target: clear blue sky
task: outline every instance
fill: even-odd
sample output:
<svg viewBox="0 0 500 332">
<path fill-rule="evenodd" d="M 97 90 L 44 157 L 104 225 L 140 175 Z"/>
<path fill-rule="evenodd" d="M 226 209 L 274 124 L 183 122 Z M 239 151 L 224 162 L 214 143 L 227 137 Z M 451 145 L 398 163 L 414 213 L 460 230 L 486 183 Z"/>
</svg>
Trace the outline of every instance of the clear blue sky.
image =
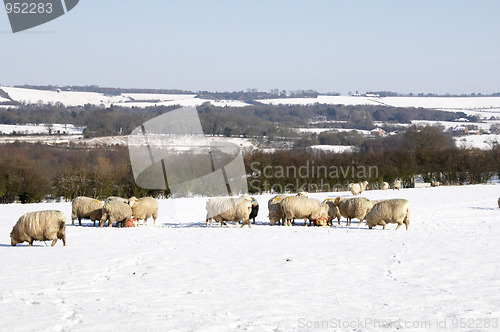
<svg viewBox="0 0 500 332">
<path fill-rule="evenodd" d="M 346 94 L 351 91 L 387 90 L 401 92 L 469 93 L 474 92 L 489 93 L 500 92 L 500 1 L 423 0 L 419 1 L 391 0 L 384 1 L 286 0 L 158 0 L 82 0 L 73 10 L 56 20 L 25 32 L 12 34 L 5 9 L 0 8 L 0 83 L 4 85 L 29 84 L 86 85 L 94 84 L 113 87 L 174 88 L 191 90 L 230 91 L 252 88 L 266 91 L 270 89 L 314 89 L 321 92 L 336 91 Z"/>
</svg>

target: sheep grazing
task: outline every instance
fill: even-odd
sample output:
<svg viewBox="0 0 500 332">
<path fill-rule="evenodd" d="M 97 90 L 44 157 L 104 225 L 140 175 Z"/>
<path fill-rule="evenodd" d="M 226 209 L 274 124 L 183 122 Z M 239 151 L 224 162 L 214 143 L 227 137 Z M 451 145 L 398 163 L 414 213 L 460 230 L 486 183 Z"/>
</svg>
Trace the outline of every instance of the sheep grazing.
<svg viewBox="0 0 500 332">
<path fill-rule="evenodd" d="M 98 221 L 99 223 L 102 217 L 102 207 L 101 209 L 95 210 L 90 213 L 90 219 L 93 223 L 95 228 L 96 221 Z"/>
<path fill-rule="evenodd" d="M 127 204 L 129 204 L 129 200 L 126 199 L 122 197 L 112 196 L 109 197 L 105 200 L 108 201 L 122 201 Z"/>
<path fill-rule="evenodd" d="M 66 244 L 65 229 L 66 227 L 65 216 L 61 211 L 53 210 L 45 210 L 47 211 L 30 212 L 21 216 L 10 234 L 11 240 L 11 245 L 14 246 L 25 241 L 29 243 L 29 246 L 32 246 L 34 240 L 41 241 L 52 240 L 51 246 L 55 245 L 58 239 L 62 239 L 64 247 Z"/>
<path fill-rule="evenodd" d="M 212 223 L 212 219 L 221 223 L 221 228 L 225 223 L 227 221 L 238 223 L 243 220 L 242 228 L 247 224 L 251 228 L 250 217 L 252 209 L 252 199 L 247 193 L 237 198 L 212 198 L 207 200 L 206 207 L 207 212 L 206 219 L 206 224 Z"/>
<path fill-rule="evenodd" d="M 132 216 L 132 209 L 130 205 L 120 200 L 106 200 L 102 209 L 102 216 L 100 222 L 100 227 L 103 227 L 104 223 L 108 220 L 108 227 L 112 227 L 113 223 L 116 222 L 118 227 L 120 223 L 123 227 Z"/>
<path fill-rule="evenodd" d="M 365 191 L 368 187 L 369 182 L 368 181 L 364 181 L 360 183 L 360 194 Z"/>
<path fill-rule="evenodd" d="M 154 219 L 154 225 L 158 215 L 159 204 L 157 200 L 151 197 L 145 197 L 138 199 L 135 197 L 131 197 L 129 200 L 129 204 L 132 209 L 132 213 L 133 217 L 137 220 L 137 225 L 140 225 L 140 220 L 144 220 L 144 225 L 146 225 L 147 219 L 151 217 Z"/>
<path fill-rule="evenodd" d="M 396 231 L 404 223 L 406 227 L 406 230 L 408 230 L 410 219 L 410 206 L 408 201 L 404 199 L 391 199 L 382 201 L 374 205 L 370 212 L 366 216 L 367 224 L 370 229 L 378 225 L 382 225 L 384 230 L 386 227 L 386 223 L 397 223 Z"/>
<path fill-rule="evenodd" d="M 360 194 L 361 192 L 361 187 L 359 183 L 350 183 L 348 187 L 351 192 L 353 196 L 356 196 Z"/>
<path fill-rule="evenodd" d="M 384 191 L 389 189 L 389 184 L 386 182 L 382 182 L 381 187 L 382 191 L 383 189 Z"/>
<path fill-rule="evenodd" d="M 347 199 L 342 196 L 339 196 L 334 200 L 333 205 L 337 206 L 341 215 L 347 219 L 347 225 L 351 225 L 351 219 L 355 218 L 360 220 L 358 224 L 359 226 L 363 221 L 367 213 L 368 213 L 374 204 L 367 199 L 360 197 L 351 198 Z"/>
<path fill-rule="evenodd" d="M 77 196 L 72 202 L 72 215 L 71 213 L 72 225 L 74 225 L 75 218 L 78 218 L 79 223 L 80 227 L 82 225 L 81 220 L 82 218 L 89 219 L 92 212 L 97 210 L 101 210 L 104 204 L 103 202 L 89 197 L 81 196 Z M 95 220 L 94 225 L 95 227 Z"/>
<path fill-rule="evenodd" d="M 349 184 L 349 189 L 353 195 L 354 196 L 360 195 L 366 189 L 368 185 L 368 182 L 366 181 L 359 183 L 353 183 Z"/>
<path fill-rule="evenodd" d="M 268 207 L 270 224 L 271 226 L 278 222 L 279 226 L 282 219 L 284 224 L 284 218 L 283 213 L 281 209 L 280 203 L 283 199 L 287 197 L 286 195 L 277 195 L 269 200 L 268 203 Z"/>
<path fill-rule="evenodd" d="M 339 226 L 340 224 L 341 215 L 338 208 L 338 207 L 334 205 L 334 199 L 330 198 L 326 198 L 322 203 L 322 204 L 326 204 L 328 208 L 328 216 L 327 223 L 328 225 L 332 225 L 332 223 L 333 219 L 337 218 Z"/>
<path fill-rule="evenodd" d="M 401 180 L 395 180 L 393 186 L 393 190 L 398 190 L 402 188 L 402 185 Z"/>
<path fill-rule="evenodd" d="M 294 196 L 290 197 L 283 198 L 280 204 L 283 215 L 284 215 L 285 221 L 284 225 L 291 226 L 291 220 L 296 218 L 300 219 L 304 219 L 304 226 L 308 225 L 307 224 L 307 220 L 309 219 L 309 225 L 312 222 L 316 222 L 316 220 L 323 218 L 328 218 L 328 207 L 320 203 L 319 200 L 298 196 Z"/>
<path fill-rule="evenodd" d="M 255 219 L 258 214 L 259 209 L 259 205 L 257 200 L 255 198 L 251 197 L 252 201 L 252 209 L 249 218 L 252 219 L 253 219 L 253 222 L 251 223 L 255 224 Z"/>
<path fill-rule="evenodd" d="M 281 221 L 284 226 L 284 221 L 285 221 L 283 213 L 281 209 L 281 207 L 280 203 L 285 197 L 289 197 L 289 196 L 281 194 L 271 198 L 268 202 L 268 207 L 270 224 L 271 226 L 278 222 L 279 226 Z M 296 196 L 304 197 L 306 198 L 308 197 L 306 192 L 299 192 Z M 294 220 L 292 220 L 292 223 L 294 223 Z"/>
</svg>

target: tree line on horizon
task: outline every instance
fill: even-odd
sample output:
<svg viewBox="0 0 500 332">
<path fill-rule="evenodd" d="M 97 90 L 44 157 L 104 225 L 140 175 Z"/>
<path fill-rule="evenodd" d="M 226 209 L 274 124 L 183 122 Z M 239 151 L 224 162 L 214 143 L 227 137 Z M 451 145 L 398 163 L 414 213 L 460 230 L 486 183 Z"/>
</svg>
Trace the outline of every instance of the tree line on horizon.
<svg viewBox="0 0 500 332">
<path fill-rule="evenodd" d="M 292 183 L 298 190 L 302 184 L 310 191 L 337 188 L 346 189 L 347 184 L 354 182 L 369 181 L 374 188 L 383 181 L 392 182 L 396 179 L 401 179 L 405 185 L 409 185 L 414 177 L 418 175 L 423 177 L 425 181 L 438 181 L 449 185 L 485 183 L 500 172 L 500 145 L 495 143 L 490 150 L 457 148 L 447 135 L 438 127 L 415 127 L 395 137 L 375 139 L 357 152 L 343 153 L 320 152 L 305 148 L 288 149 L 271 152 L 257 151 L 244 155 L 250 193 L 258 193 L 271 189 L 285 189 L 287 184 Z M 49 197 L 69 200 L 81 195 L 103 199 L 110 196 L 137 197 L 146 196 L 169 197 L 169 190 L 148 190 L 140 188 L 136 185 L 133 177 L 127 148 L 118 146 L 110 148 L 90 148 L 83 146 L 51 146 L 39 144 L 16 143 L 0 145 L 0 203 L 20 202 L 24 203 L 39 202 Z M 291 165 L 297 167 L 313 165 L 326 168 L 335 167 L 343 171 L 336 176 L 319 176 L 310 173 L 305 176 L 297 176 L 293 174 L 284 175 L 272 172 L 270 176 L 256 170 L 263 170 L 265 166 L 274 169 L 284 168 Z M 362 173 L 345 171 L 359 166 L 376 167 L 377 173 Z"/>
<path fill-rule="evenodd" d="M 317 105 L 254 105 L 246 107 L 218 107 L 205 103 L 197 108 L 204 132 L 208 135 L 248 137 L 267 137 L 271 140 L 275 137 L 300 137 L 298 133 L 291 129 L 310 127 L 318 128 L 335 126 L 339 128 L 362 129 L 370 130 L 375 128 L 374 120 L 394 124 L 409 124 L 413 120 L 452 121 L 462 117 L 475 121 L 475 117 L 468 116 L 462 112 L 449 112 L 417 108 L 408 108 L 366 105 L 354 106 L 315 104 Z M 21 105 L 16 108 L 5 109 L 0 107 L 0 123 L 4 124 L 47 123 L 71 124 L 85 127 L 84 137 L 99 137 L 117 135 L 128 135 L 134 129 L 146 121 L 176 108 L 175 106 L 157 106 L 144 108 L 111 106 L 107 108 L 88 104 L 82 107 L 78 106 L 68 107 L 58 103 L 51 105 Z"/>
</svg>

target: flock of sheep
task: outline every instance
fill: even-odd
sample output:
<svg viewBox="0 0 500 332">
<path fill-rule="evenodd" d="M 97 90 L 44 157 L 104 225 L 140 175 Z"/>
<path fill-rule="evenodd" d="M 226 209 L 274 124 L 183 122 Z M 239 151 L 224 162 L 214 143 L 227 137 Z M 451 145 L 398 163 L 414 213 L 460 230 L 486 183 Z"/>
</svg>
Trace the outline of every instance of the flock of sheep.
<svg viewBox="0 0 500 332">
<path fill-rule="evenodd" d="M 326 199 L 322 202 L 316 199 L 308 198 L 306 193 L 300 193 L 295 196 L 278 195 L 268 200 L 269 219 L 270 225 L 281 224 L 285 226 L 291 226 L 295 219 L 304 219 L 304 225 L 330 226 L 336 217 L 339 226 L 341 217 L 347 218 L 347 225 L 351 224 L 351 219 L 359 219 L 359 226 L 365 219 L 369 228 L 379 225 L 385 229 L 387 223 L 398 223 L 397 230 L 403 223 L 408 228 L 410 220 L 410 209 L 409 202 L 403 199 L 371 200 L 361 197 L 346 198 L 342 196 Z M 206 224 L 211 226 L 212 220 L 220 222 L 221 227 L 227 222 L 243 222 L 242 227 L 247 225 L 251 228 L 250 219 L 254 219 L 258 211 L 258 202 L 247 194 L 245 194 L 237 198 L 217 198 L 209 199 L 206 204 Z M 359 187 L 366 189 L 367 183 L 360 183 L 352 188 L 353 195 L 359 195 Z"/>
<path fill-rule="evenodd" d="M 358 226 L 364 221 L 370 229 L 379 225 L 385 229 L 387 223 L 397 223 L 396 231 L 403 223 L 408 231 L 410 219 L 410 206 L 408 201 L 404 199 L 370 200 L 363 197 L 357 197 L 369 186 L 367 181 L 360 183 L 351 184 L 349 188 L 354 197 L 350 198 L 340 197 L 326 199 L 322 202 L 316 199 L 307 197 L 306 193 L 300 192 L 296 196 L 278 195 L 268 201 L 269 220 L 271 225 L 277 225 L 291 226 L 295 219 L 304 219 L 304 225 L 328 226 L 333 224 L 333 220 L 337 219 L 339 226 L 341 218 L 346 218 L 348 226 L 353 219 L 359 219 Z M 140 220 L 144 220 L 144 226 L 148 218 L 152 217 L 155 224 L 158 214 L 159 205 L 156 199 L 149 197 L 124 199 L 120 197 L 110 197 L 103 202 L 89 197 L 79 196 L 72 201 L 72 226 L 76 218 L 81 226 L 81 219 L 90 219 L 94 224 L 98 221 L 101 228 L 106 221 L 111 228 L 114 222 L 119 226 L 135 226 L 140 224 Z M 65 227 L 66 229 L 65 216 L 61 211 L 53 210 L 48 210 L 27 213 L 20 217 L 10 234 L 12 246 L 27 241 L 31 247 L 34 240 L 43 241 L 51 240 L 53 247 L 59 238 L 66 245 Z M 211 225 L 213 220 L 220 223 L 221 227 L 228 222 L 243 223 L 241 227 L 247 225 L 251 227 L 250 219 L 254 222 L 259 210 L 259 205 L 256 199 L 245 194 L 237 198 L 209 198 L 206 203 L 206 225 Z M 401 189 L 401 181 L 396 181 L 393 185 L 393 189 Z M 389 188 L 388 184 L 384 182 L 381 187 L 384 191 Z M 500 197 L 498 203 L 500 209 Z"/>
<path fill-rule="evenodd" d="M 147 220 L 151 216 L 155 224 L 158 214 L 159 205 L 156 199 L 149 197 L 145 197 L 138 199 L 135 196 L 127 200 L 120 197 L 110 197 L 103 202 L 89 197 L 79 196 L 72 201 L 72 213 L 71 218 L 73 226 L 77 218 L 81 227 L 81 219 L 89 219 L 95 223 L 98 219 L 101 227 L 107 222 L 110 228 L 114 223 L 121 226 L 131 226 L 129 222 L 136 222 L 138 226 L 143 219 L 145 225 Z M 31 247 L 34 240 L 41 241 L 51 240 L 54 247 L 58 239 L 62 240 L 65 246 L 66 242 L 65 230 L 66 226 L 64 213 L 56 210 L 47 210 L 27 213 L 20 217 L 10 234 L 12 246 L 27 241 Z"/>
</svg>

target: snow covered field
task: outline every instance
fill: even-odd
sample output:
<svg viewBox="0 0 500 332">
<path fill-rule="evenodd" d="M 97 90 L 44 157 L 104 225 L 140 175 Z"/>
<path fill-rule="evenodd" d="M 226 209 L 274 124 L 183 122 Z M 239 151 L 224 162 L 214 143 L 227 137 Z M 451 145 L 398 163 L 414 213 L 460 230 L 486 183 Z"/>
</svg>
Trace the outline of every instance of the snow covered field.
<svg viewBox="0 0 500 332">
<path fill-rule="evenodd" d="M 14 132 L 18 133 L 27 134 L 49 134 L 49 129 L 54 133 L 58 132 L 62 134 L 73 135 L 82 135 L 84 128 L 76 127 L 72 124 L 52 124 L 48 125 L 44 124 L 36 124 L 16 125 L 0 124 L 0 134 L 10 134 Z"/>
<path fill-rule="evenodd" d="M 321 104 L 338 105 L 382 105 L 398 107 L 417 107 L 448 110 L 475 110 L 480 111 L 494 108 L 500 109 L 500 97 L 383 97 L 347 96 L 320 96 L 316 98 L 290 98 L 272 99 L 258 100 L 262 103 L 277 105 L 281 104 L 288 105 L 312 105 L 317 103 Z"/>
<path fill-rule="evenodd" d="M 134 93 L 126 93 L 116 96 L 112 96 L 101 93 L 70 91 L 53 91 L 32 89 L 9 87 L 1 87 L 0 89 L 9 94 L 10 98 L 20 103 L 35 104 L 41 102 L 42 104 L 55 103 L 59 102 L 66 106 L 82 106 L 86 104 L 110 106 L 111 105 L 129 107 L 139 107 L 141 108 L 153 106 L 171 106 L 175 105 L 186 106 L 199 106 L 207 102 L 209 102 L 216 106 L 225 107 L 223 106 L 242 107 L 249 105 L 243 102 L 232 100 L 215 100 L 201 99 L 191 94 L 156 94 Z M 0 99 L 0 102 L 4 101 L 8 103 L 8 99 Z"/>
<path fill-rule="evenodd" d="M 205 198 L 161 200 L 158 224 L 135 228 L 93 228 L 87 220 L 82 227 L 70 225 L 70 203 L 14 204 L 0 206 L 0 314 L 3 331 L 91 331 L 119 329 L 126 331 L 232 331 L 236 330 L 269 331 L 311 330 L 317 328 L 346 331 L 498 330 L 500 315 L 500 259 L 500 210 L 497 205 L 500 185 L 475 185 L 392 191 L 368 191 L 362 194 L 370 199 L 399 197 L 409 199 L 412 207 L 410 229 L 396 231 L 392 223 L 385 231 L 378 227 L 372 230 L 363 225 L 324 227 L 272 227 L 267 225 L 267 201 L 272 195 L 255 196 L 261 205 L 256 225 L 250 229 L 233 226 L 212 228 L 204 226 Z M 21 214 L 42 209 L 61 209 L 67 216 L 67 247 L 59 241 L 53 249 L 38 241 L 31 249 L 26 244 L 11 247 L 9 233 Z M 310 195 L 320 199 L 337 196 L 337 192 Z M 452 328 L 467 322 L 467 328 Z"/>
</svg>

